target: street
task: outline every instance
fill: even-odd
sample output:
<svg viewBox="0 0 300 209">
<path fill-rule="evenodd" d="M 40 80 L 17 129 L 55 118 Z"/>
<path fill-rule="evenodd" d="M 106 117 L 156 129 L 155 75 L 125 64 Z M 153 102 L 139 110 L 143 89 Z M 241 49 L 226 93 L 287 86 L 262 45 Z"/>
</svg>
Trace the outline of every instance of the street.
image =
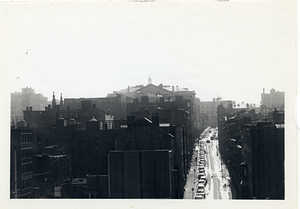
<svg viewBox="0 0 300 209">
<path fill-rule="evenodd" d="M 203 199 L 211 200 L 216 199 L 232 199 L 231 191 L 230 186 L 230 177 L 228 171 L 225 166 L 221 164 L 221 162 L 218 147 L 218 140 L 215 140 L 215 135 L 217 135 L 217 130 L 212 128 L 205 130 L 201 135 L 195 147 L 191 164 L 191 168 L 187 177 L 187 180 L 185 188 L 184 199 Z M 205 183 L 204 193 L 197 194 L 197 189 L 201 183 L 198 183 L 199 177 L 205 179 L 206 185 Z M 204 164 L 204 174 L 201 168 Z M 196 198 L 199 196 L 201 198 Z"/>
</svg>

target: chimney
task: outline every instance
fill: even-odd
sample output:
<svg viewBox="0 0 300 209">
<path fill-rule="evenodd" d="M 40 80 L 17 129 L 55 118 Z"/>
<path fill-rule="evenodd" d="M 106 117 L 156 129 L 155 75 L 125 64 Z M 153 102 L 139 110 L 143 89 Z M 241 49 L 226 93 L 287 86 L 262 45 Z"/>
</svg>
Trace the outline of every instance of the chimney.
<svg viewBox="0 0 300 209">
<path fill-rule="evenodd" d="M 172 92 L 174 92 L 174 86 L 172 86 Z"/>
<path fill-rule="evenodd" d="M 265 88 L 263 88 L 263 94 L 265 94 Z"/>
<path fill-rule="evenodd" d="M 48 111 L 52 110 L 51 109 L 51 105 L 48 105 Z"/>
<path fill-rule="evenodd" d="M 152 116 L 152 122 L 153 126 L 154 126 L 158 127 L 159 125 L 159 113 L 153 113 Z"/>
<path fill-rule="evenodd" d="M 30 106 L 30 111 L 32 111 L 32 106 Z"/>
<path fill-rule="evenodd" d="M 135 116 L 127 116 L 127 124 L 128 128 L 131 128 L 135 121 Z"/>
<path fill-rule="evenodd" d="M 29 107 L 27 105 L 26 110 L 27 111 L 29 111 Z"/>
</svg>

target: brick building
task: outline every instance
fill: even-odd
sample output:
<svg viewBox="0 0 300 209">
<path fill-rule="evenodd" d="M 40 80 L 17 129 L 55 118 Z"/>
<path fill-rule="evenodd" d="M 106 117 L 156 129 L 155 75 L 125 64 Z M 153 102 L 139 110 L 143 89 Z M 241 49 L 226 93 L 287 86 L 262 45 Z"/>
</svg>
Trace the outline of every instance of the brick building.
<svg viewBox="0 0 300 209">
<path fill-rule="evenodd" d="M 174 157 L 174 145 L 175 137 L 169 133 L 163 130 L 159 126 L 159 119 L 157 115 L 152 117 L 152 120 L 145 118 L 135 121 L 133 116 L 129 117 L 127 121 L 128 125 L 125 132 L 119 137 L 116 143 L 116 151 L 109 151 L 109 198 L 175 198 L 178 194 L 178 189 L 177 180 L 178 170 L 174 169 L 175 158 Z"/>
<path fill-rule="evenodd" d="M 10 164 L 11 162 L 10 169 L 10 198 L 33 198 L 33 192 L 32 179 L 33 175 L 32 168 L 32 134 L 30 130 L 12 129 L 11 132 L 11 147 Z"/>
<path fill-rule="evenodd" d="M 284 115 L 283 111 L 276 111 L 272 112 L 272 120 L 267 121 L 259 114 L 255 114 L 255 111 L 250 110 L 249 112 L 241 111 L 236 114 L 234 110 L 225 108 L 221 104 L 218 108 L 218 135 L 220 151 L 222 161 L 226 164 L 230 174 L 231 180 L 231 184 L 236 192 L 236 198 L 241 199 L 284 199 L 284 123 Z"/>
</svg>

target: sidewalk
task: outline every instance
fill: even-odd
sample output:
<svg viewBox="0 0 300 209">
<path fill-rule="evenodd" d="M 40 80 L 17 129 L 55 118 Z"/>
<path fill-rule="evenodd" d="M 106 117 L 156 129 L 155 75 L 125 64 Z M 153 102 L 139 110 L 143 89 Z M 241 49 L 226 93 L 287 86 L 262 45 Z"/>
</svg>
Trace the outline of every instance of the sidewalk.
<svg viewBox="0 0 300 209">
<path fill-rule="evenodd" d="M 189 173 L 187 176 L 187 178 L 185 188 L 184 195 L 183 199 L 194 199 L 195 191 L 194 193 L 195 185 L 195 180 L 197 173 L 196 169 L 197 169 L 195 158 L 197 155 L 197 151 L 195 151 L 194 150 L 193 155 L 190 168 Z"/>
</svg>

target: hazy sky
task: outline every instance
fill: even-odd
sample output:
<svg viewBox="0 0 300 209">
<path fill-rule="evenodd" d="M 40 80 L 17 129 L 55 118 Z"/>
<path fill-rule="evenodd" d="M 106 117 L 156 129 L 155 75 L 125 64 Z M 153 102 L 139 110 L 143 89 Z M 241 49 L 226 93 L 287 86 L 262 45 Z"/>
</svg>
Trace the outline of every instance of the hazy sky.
<svg viewBox="0 0 300 209">
<path fill-rule="evenodd" d="M 102 97 L 114 91 L 140 84 L 146 85 L 150 74 L 154 85 L 165 84 L 188 88 L 195 91 L 201 100 L 211 100 L 218 95 L 225 99 L 259 104 L 263 87 L 268 93 L 271 88 L 287 92 L 295 80 L 295 1 L 267 2 L 195 2 L 181 3 L 177 2 L 167 3 L 102 3 L 96 2 L 74 3 L 9 3 L 1 5 L 1 70 L 6 86 L 9 92 L 19 91 L 26 86 L 34 88 L 37 93 L 43 93 L 50 100 L 54 90 L 58 99 L 60 93 L 69 98 L 86 97 Z"/>
<path fill-rule="evenodd" d="M 296 131 L 292 123 L 294 119 L 293 104 L 296 86 L 296 73 L 295 69 L 296 55 L 295 16 L 296 0 L 281 0 L 237 2 L 228 2 L 188 2 L 184 3 L 174 2 L 146 3 L 60 2 L 45 3 L 39 2 L 0 2 L 0 80 L 2 87 L 0 93 L 1 99 L 6 105 L 0 112 L 1 123 L 0 134 L 2 138 L 0 150 L 1 167 L 9 172 L 9 140 L 4 140 L 6 135 L 9 139 L 10 122 L 9 99 L 9 92 L 19 91 L 26 86 L 34 88 L 37 93 L 43 93 L 50 100 L 54 90 L 58 99 L 60 92 L 65 97 L 102 97 L 113 91 L 140 84 L 146 85 L 150 74 L 154 84 L 163 84 L 189 88 L 196 91 L 198 97 L 202 100 L 209 100 L 220 95 L 222 98 L 259 104 L 263 87 L 268 93 L 271 88 L 285 92 L 289 100 L 285 113 L 286 123 L 285 133 L 288 137 L 285 144 L 286 192 L 285 201 L 256 201 L 243 202 L 242 208 L 271 208 L 284 208 L 293 207 L 297 203 L 296 194 Z M 161 208 L 169 205 L 172 201 L 154 201 L 128 202 L 122 201 L 116 206 L 117 201 L 101 202 L 92 207 L 90 203 L 80 201 L 82 205 L 77 201 L 73 202 L 72 209 L 81 208 L 86 205 L 90 208 L 99 208 L 99 205 L 108 208 L 146 208 Z M 220 202 L 202 202 L 205 208 L 241 208 L 241 202 L 230 201 Z M 1 187 L 0 202 L 16 208 L 16 202 L 9 201 L 9 183 L 5 183 Z M 48 202 L 39 201 L 40 208 L 69 208 L 70 202 Z M 192 202 L 176 201 L 170 208 L 184 208 Z M 5 182 L 9 182 L 9 173 L 0 171 L 0 176 Z M 18 201 L 20 207 L 33 206 L 27 201 Z M 192 206 L 199 207 L 199 202 L 195 201 Z"/>
</svg>

